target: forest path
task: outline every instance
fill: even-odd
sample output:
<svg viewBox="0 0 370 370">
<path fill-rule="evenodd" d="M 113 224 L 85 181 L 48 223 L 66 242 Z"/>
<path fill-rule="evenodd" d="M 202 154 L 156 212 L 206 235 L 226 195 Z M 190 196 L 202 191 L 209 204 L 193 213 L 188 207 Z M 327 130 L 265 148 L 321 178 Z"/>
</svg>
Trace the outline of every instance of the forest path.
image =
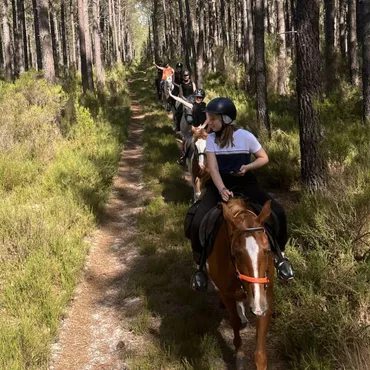
<svg viewBox="0 0 370 370">
<path fill-rule="evenodd" d="M 130 320 L 140 316 L 142 302 L 140 298 L 130 295 L 131 271 L 145 264 L 146 256 L 140 256 L 135 242 L 139 234 L 136 226 L 138 213 L 143 209 L 143 202 L 152 196 L 145 189 L 142 182 L 142 171 L 144 162 L 142 150 L 142 135 L 146 116 L 143 112 L 144 103 L 132 95 L 132 121 L 128 138 L 121 156 L 111 195 L 106 207 L 102 225 L 89 239 L 91 246 L 82 277 L 62 325 L 58 341 L 52 347 L 52 354 L 49 370 L 132 370 L 128 364 L 133 357 L 145 354 L 145 350 L 158 340 L 158 336 L 166 335 L 159 330 L 171 314 L 182 310 L 182 306 L 176 307 L 179 303 L 174 299 L 169 310 L 165 316 L 152 318 L 149 332 L 138 332 L 130 328 Z M 219 344 L 222 349 L 222 357 L 214 359 L 214 363 L 201 369 L 230 370 L 234 368 L 234 363 L 232 339 L 233 335 L 226 311 L 218 308 L 215 293 L 206 297 L 208 309 L 218 311 L 217 315 L 221 320 L 214 322 Z M 254 319 L 250 317 L 251 325 L 242 334 L 246 356 L 246 370 L 254 370 L 253 352 L 255 347 L 255 333 Z M 269 334 L 268 343 L 269 370 L 286 370 L 286 365 L 280 358 L 275 344 L 276 339 L 274 334 Z M 179 358 L 176 365 L 161 366 L 146 364 L 145 369 L 156 370 L 191 369 L 198 370 L 197 365 L 190 367 Z M 140 370 L 144 367 L 133 367 Z"/>
<path fill-rule="evenodd" d="M 141 208 L 139 200 L 145 196 L 141 181 L 142 165 L 142 146 L 141 137 L 144 117 L 137 102 L 133 96 L 131 109 L 133 114 L 127 142 L 124 147 L 110 197 L 100 227 L 89 240 L 91 246 L 82 279 L 77 288 L 75 296 L 70 306 L 67 317 L 63 322 L 58 342 L 53 345 L 50 370 L 63 370 L 124 369 L 120 353 L 123 337 L 126 343 L 131 334 L 123 330 L 121 323 L 121 313 L 123 308 L 120 297 L 122 293 L 122 283 L 125 279 L 125 275 L 130 268 L 130 261 L 138 255 L 135 245 L 137 215 Z"/>
</svg>

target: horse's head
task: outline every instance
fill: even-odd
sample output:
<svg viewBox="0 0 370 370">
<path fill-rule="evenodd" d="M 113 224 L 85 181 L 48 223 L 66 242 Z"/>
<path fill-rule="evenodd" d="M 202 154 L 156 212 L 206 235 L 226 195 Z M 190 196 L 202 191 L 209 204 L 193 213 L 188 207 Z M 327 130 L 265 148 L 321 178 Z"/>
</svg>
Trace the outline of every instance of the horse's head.
<svg viewBox="0 0 370 370">
<path fill-rule="evenodd" d="M 193 142 L 195 147 L 195 151 L 200 168 L 204 168 L 205 166 L 206 146 L 206 139 L 208 135 L 205 129 L 204 128 L 198 129 L 193 127 L 192 129 L 193 137 Z"/>
<path fill-rule="evenodd" d="M 269 308 L 268 293 L 272 294 L 272 289 L 269 289 L 269 285 L 273 278 L 274 271 L 273 264 L 273 260 L 269 245 L 269 242 L 263 225 L 270 215 L 271 211 L 271 201 L 266 201 L 258 217 L 254 212 L 247 208 L 246 201 L 241 199 L 231 199 L 227 204 L 222 202 L 223 213 L 227 226 L 232 257 L 236 272 L 244 289 L 248 291 L 250 307 L 251 311 L 257 316 L 264 316 Z"/>
</svg>

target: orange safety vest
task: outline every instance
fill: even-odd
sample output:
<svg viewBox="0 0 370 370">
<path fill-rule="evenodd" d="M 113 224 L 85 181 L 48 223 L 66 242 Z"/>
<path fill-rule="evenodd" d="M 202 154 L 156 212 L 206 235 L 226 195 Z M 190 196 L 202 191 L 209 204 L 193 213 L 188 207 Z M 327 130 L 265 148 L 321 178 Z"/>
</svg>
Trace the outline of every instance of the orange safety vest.
<svg viewBox="0 0 370 370">
<path fill-rule="evenodd" d="M 173 68 L 169 67 L 165 68 L 163 70 L 162 80 L 166 80 L 168 77 L 172 76 L 174 72 Z"/>
</svg>

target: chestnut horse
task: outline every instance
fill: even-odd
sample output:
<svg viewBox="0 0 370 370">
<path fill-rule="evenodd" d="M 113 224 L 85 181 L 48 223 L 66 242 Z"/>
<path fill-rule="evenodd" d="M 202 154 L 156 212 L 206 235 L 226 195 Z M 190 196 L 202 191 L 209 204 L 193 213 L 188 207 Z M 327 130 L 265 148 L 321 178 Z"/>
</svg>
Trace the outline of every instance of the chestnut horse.
<svg viewBox="0 0 370 370">
<path fill-rule="evenodd" d="M 206 139 L 208 135 L 204 128 L 199 129 L 192 127 L 192 144 L 194 149 L 191 158 L 186 160 L 189 172 L 191 176 L 194 194 L 194 202 L 198 200 L 204 187 L 205 182 L 209 177 L 209 172 L 206 166 Z"/>
<path fill-rule="evenodd" d="M 268 238 L 265 232 L 264 224 L 270 216 L 271 210 L 271 200 L 265 203 L 259 215 L 255 214 L 248 206 L 245 199 L 232 198 L 228 203 L 222 203 L 224 220 L 216 236 L 213 250 L 207 260 L 209 275 L 218 289 L 220 297 L 229 314 L 234 334 L 234 343 L 236 351 L 236 361 L 237 369 L 243 369 L 244 353 L 242 349 L 242 340 L 240 334 L 241 320 L 237 313 L 241 303 L 247 298 L 251 312 L 256 316 L 257 342 L 254 357 L 257 370 L 267 370 L 266 338 L 270 319 L 272 313 L 274 269 L 273 255 L 270 249 Z"/>
</svg>

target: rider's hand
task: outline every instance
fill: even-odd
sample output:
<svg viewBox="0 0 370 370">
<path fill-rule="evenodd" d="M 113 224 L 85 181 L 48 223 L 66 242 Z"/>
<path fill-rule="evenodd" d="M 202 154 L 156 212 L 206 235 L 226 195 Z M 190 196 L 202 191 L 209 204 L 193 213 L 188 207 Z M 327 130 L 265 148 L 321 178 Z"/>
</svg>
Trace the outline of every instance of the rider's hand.
<svg viewBox="0 0 370 370">
<path fill-rule="evenodd" d="M 248 166 L 246 165 L 244 165 L 240 167 L 239 172 L 234 175 L 236 176 L 244 176 L 244 175 L 248 170 Z"/>
<path fill-rule="evenodd" d="M 223 201 L 227 202 L 230 198 L 231 197 L 233 197 L 233 193 L 227 189 L 225 188 L 223 188 L 220 192 L 221 197 Z"/>
<path fill-rule="evenodd" d="M 199 163 L 200 172 L 199 170 L 201 176 L 202 175 L 203 175 L 205 168 L 205 166 L 204 165 L 200 165 Z"/>
</svg>

